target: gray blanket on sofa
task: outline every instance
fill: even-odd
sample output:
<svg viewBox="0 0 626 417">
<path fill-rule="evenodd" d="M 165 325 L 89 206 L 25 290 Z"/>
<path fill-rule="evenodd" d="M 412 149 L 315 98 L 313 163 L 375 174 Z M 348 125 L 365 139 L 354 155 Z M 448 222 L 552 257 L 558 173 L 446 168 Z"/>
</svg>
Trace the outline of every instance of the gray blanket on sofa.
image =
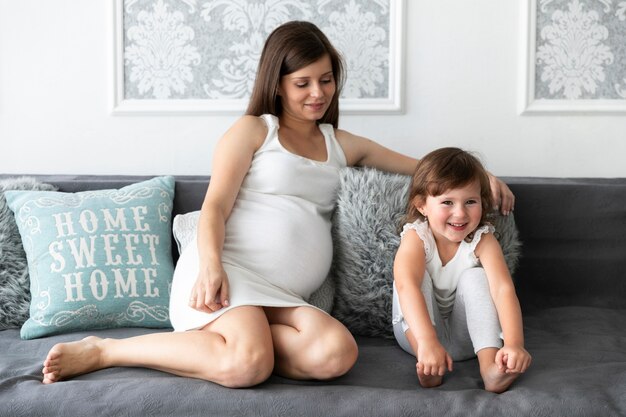
<svg viewBox="0 0 626 417">
<path fill-rule="evenodd" d="M 414 372 L 415 358 L 403 352 L 390 338 L 357 336 L 360 353 L 356 365 L 347 375 L 329 382 L 295 381 L 275 376 L 259 386 L 248 389 L 227 389 L 212 383 L 139 368 L 110 368 L 51 385 L 41 385 L 41 362 L 54 343 L 73 340 L 92 334 L 102 337 L 125 337 L 155 331 L 147 329 L 117 329 L 61 335 L 25 341 L 20 339 L 18 329 L 0 330 L 0 416 L 81 416 L 100 415 L 123 416 L 395 416 L 626 416 L 626 282 L 623 278 L 626 270 L 626 180 L 576 180 L 509 178 L 508 182 L 517 196 L 516 219 L 524 246 L 515 279 L 524 313 L 526 346 L 533 356 L 533 366 L 507 392 L 498 395 L 483 391 L 476 360 L 457 362 L 442 386 L 429 390 L 420 388 Z M 199 208 L 207 178 L 178 178 L 174 211 L 184 213 Z M 43 177 L 63 190 L 74 191 L 95 187 L 103 188 L 124 185 L 137 178 L 61 177 Z"/>
<path fill-rule="evenodd" d="M 415 416 L 621 416 L 626 415 L 626 310 L 580 307 L 561 307 L 538 311 L 525 317 L 527 347 L 534 359 L 531 370 L 517 381 L 509 391 L 499 395 L 485 392 L 481 385 L 477 361 L 455 362 L 453 372 L 441 387 L 427 390 L 420 388 L 412 371 L 415 359 L 401 350 L 391 339 L 358 337 L 360 352 L 356 366 L 345 376 L 331 382 L 298 382 L 275 376 L 256 388 L 232 390 L 199 380 L 175 377 L 165 373 L 143 369 L 107 369 L 49 386 L 41 385 L 41 362 L 49 348 L 56 342 L 73 340 L 88 335 L 81 333 L 27 341 L 20 340 L 18 330 L 6 330 L 0 333 L 0 416 L 79 416 L 100 415 L 123 416 Z M 150 332 L 145 329 L 118 329 L 97 332 L 99 336 L 122 337 Z"/>
</svg>

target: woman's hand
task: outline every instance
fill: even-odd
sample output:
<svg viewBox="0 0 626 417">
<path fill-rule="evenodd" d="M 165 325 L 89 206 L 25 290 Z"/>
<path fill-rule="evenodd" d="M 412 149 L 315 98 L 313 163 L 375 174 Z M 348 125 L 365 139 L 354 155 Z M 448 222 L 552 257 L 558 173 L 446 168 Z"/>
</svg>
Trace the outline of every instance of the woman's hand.
<svg viewBox="0 0 626 417">
<path fill-rule="evenodd" d="M 500 211 L 503 215 L 507 215 L 511 213 L 514 209 L 515 197 L 509 187 L 502 181 L 496 177 L 489 173 L 489 177 L 492 195 L 493 202 L 496 209 Z"/>
<path fill-rule="evenodd" d="M 202 312 L 211 313 L 229 305 L 228 296 L 229 298 L 229 291 L 228 278 L 226 273 L 220 264 L 219 267 L 211 268 L 201 268 L 193 288 L 190 295 L 189 304 L 190 307 Z"/>
</svg>

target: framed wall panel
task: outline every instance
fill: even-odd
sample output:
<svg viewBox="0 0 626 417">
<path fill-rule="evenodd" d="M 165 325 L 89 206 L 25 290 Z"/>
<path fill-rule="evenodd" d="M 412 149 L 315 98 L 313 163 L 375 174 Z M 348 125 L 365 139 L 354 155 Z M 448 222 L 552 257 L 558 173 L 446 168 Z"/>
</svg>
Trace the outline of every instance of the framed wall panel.
<svg viewBox="0 0 626 417">
<path fill-rule="evenodd" d="M 344 57 L 347 68 L 347 79 L 341 98 L 342 113 L 385 113 L 402 111 L 403 53 L 403 0 L 111 0 L 112 38 L 112 108 L 114 114 L 148 114 L 159 113 L 198 114 L 215 113 L 242 113 L 246 108 L 262 47 L 267 36 L 275 27 L 289 20 L 308 20 L 318 25 Z"/>
<path fill-rule="evenodd" d="M 522 79 L 520 95 L 520 113 L 565 112 L 626 112 L 626 0 L 522 0 Z"/>
</svg>

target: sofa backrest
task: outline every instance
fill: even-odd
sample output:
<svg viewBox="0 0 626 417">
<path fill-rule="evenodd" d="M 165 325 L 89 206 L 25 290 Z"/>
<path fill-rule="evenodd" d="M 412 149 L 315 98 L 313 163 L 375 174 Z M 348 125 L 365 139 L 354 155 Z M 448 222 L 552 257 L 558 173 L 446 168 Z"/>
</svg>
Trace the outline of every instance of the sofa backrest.
<svg viewBox="0 0 626 417">
<path fill-rule="evenodd" d="M 522 255 L 514 277 L 519 297 L 524 310 L 571 305 L 616 308 L 626 308 L 626 178 L 563 178 L 503 177 L 516 196 L 515 218 L 522 243 Z M 65 175 L 29 175 L 42 181 L 56 185 L 60 191 L 71 192 L 98 189 L 117 188 L 153 177 L 151 176 Z M 174 215 L 200 209 L 209 180 L 209 176 L 176 176 Z M 0 174 L 1 178 L 15 175 Z"/>
<path fill-rule="evenodd" d="M 626 178 L 580 178 L 572 179 L 503 177 L 516 196 L 515 217 L 522 242 L 522 256 L 515 278 L 520 300 L 525 308 L 573 305 L 617 308 L 626 308 Z"/>
<path fill-rule="evenodd" d="M 77 192 L 89 190 L 106 189 L 114 189 L 123 187 L 138 182 L 153 178 L 154 176 L 103 175 L 102 175 L 26 175 L 35 178 L 40 181 L 52 184 L 58 187 L 60 192 Z M 200 209 L 209 181 L 210 176 L 176 176 L 176 185 L 174 203 L 174 215 L 188 212 Z M 0 174 L 0 178 L 18 175 Z"/>
</svg>

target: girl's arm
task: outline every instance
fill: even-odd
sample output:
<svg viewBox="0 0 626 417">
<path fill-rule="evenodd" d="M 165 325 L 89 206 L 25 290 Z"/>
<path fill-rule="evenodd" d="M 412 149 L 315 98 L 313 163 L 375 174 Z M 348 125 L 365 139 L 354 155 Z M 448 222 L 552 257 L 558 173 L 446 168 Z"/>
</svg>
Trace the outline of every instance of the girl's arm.
<svg viewBox="0 0 626 417">
<path fill-rule="evenodd" d="M 404 235 L 401 242 L 394 261 L 394 279 L 403 315 L 409 327 L 407 337 L 415 351 L 418 362 L 418 370 L 425 375 L 435 375 L 444 376 L 446 369 L 452 371 L 452 360 L 439 341 L 427 309 L 426 303 L 421 289 L 425 268 L 425 254 L 423 242 L 416 233 L 409 232 Z"/>
<path fill-rule="evenodd" d="M 524 372 L 530 364 L 531 357 L 524 347 L 524 340 L 521 308 L 516 294 L 514 285 L 499 244 L 494 235 L 490 233 L 482 236 L 481 240 L 477 246 L 475 252 L 486 272 L 491 296 L 494 302 L 498 315 L 503 334 L 504 344 L 496 356 L 496 362 L 500 368 L 506 368 L 506 372 Z"/>
<path fill-rule="evenodd" d="M 199 257 L 199 273 L 195 284 L 190 295 L 190 307 L 209 313 L 228 305 L 228 280 L 221 261 L 225 230 L 225 224 L 230 214 L 242 182 L 249 169 L 254 154 L 261 145 L 267 133 L 267 129 L 262 119 L 252 116 L 244 116 L 229 129 L 219 141 L 215 149 L 211 179 L 202 206 L 197 231 L 197 241 Z"/>
</svg>

